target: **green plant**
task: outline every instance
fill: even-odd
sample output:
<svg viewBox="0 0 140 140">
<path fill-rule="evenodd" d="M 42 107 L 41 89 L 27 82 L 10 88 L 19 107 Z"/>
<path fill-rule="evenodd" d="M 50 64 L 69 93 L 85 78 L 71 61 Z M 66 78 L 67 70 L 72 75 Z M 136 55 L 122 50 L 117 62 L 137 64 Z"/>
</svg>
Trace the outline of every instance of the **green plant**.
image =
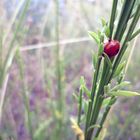
<svg viewBox="0 0 140 140">
<path fill-rule="evenodd" d="M 0 50 L 1 56 L 0 73 L 0 85 L 1 95 L 0 114 L 0 119 L 1 121 L 2 114 L 2 110 L 4 102 L 5 96 L 5 92 L 6 88 L 5 86 L 8 81 L 9 73 L 9 69 L 12 63 L 13 59 L 15 55 L 16 49 L 17 51 L 17 46 L 15 44 L 17 38 L 17 34 L 18 34 L 20 30 L 25 17 L 27 11 L 30 4 L 30 0 L 26 0 L 25 2 L 22 10 L 17 23 L 16 25 L 14 24 L 18 13 L 22 4 L 24 3 L 22 2 L 20 3 L 18 8 L 16 9 L 13 17 L 9 27 L 6 33 L 2 33 L 1 40 Z M 8 42 L 8 47 L 7 52 L 3 52 L 5 51 L 3 48 L 6 43 L 7 43 L 7 39 L 9 34 L 13 27 L 15 27 L 15 29 L 12 35 L 12 39 Z M 1 54 L 6 53 L 6 56 L 4 56 Z"/>
<path fill-rule="evenodd" d="M 110 22 L 107 22 L 103 19 L 101 20 L 102 22 L 103 29 L 98 31 L 97 33 L 93 32 L 89 32 L 90 36 L 95 40 L 98 46 L 98 54 L 93 57 L 94 72 L 92 88 L 91 91 L 87 89 L 86 84 L 83 77 L 81 80 L 80 94 L 77 98 L 79 99 L 79 103 L 78 120 L 77 125 L 81 126 L 84 121 L 85 123 L 85 131 L 83 134 L 85 140 L 97 139 L 99 140 L 103 139 L 104 135 L 103 126 L 107 116 L 112 106 L 116 101 L 119 96 L 124 96 L 128 97 L 140 95 L 140 94 L 135 92 L 123 90 L 122 89 L 130 83 L 125 81 L 124 80 L 125 73 L 124 75 L 125 64 L 122 60 L 123 56 L 129 45 L 129 42 L 138 35 L 139 29 L 135 31 L 136 26 L 139 20 L 140 14 L 140 2 L 135 0 L 130 0 L 132 1 L 126 0 L 122 1 L 122 6 L 121 11 L 119 15 L 119 19 L 116 20 L 117 9 L 119 2 L 118 0 L 113 0 L 112 10 L 111 13 Z M 121 44 L 121 48 L 120 51 L 110 56 L 108 54 L 104 49 L 105 45 L 104 46 L 105 39 L 109 41 L 111 40 L 115 40 Z M 84 115 L 82 115 L 81 106 L 85 105 Z M 87 99 L 83 98 L 83 93 L 86 93 Z M 117 22 L 117 26 L 115 26 L 114 22 Z M 80 140 L 80 137 L 76 138 Z M 101 113 L 104 109 L 103 114 Z M 76 127 L 79 129 L 81 128 Z M 84 119 L 81 118 L 84 117 Z M 82 95 L 81 93 L 82 90 Z"/>
<path fill-rule="evenodd" d="M 6 31 L 6 32 L 4 31 L 6 30 L 1 28 L 0 44 L 0 54 L 1 58 L 0 69 L 0 105 L 0 125 L 1 123 L 1 122 L 4 104 L 7 85 L 9 78 L 9 70 L 12 64 L 14 58 L 16 54 L 16 52 L 18 48 L 18 43 L 17 38 L 20 31 L 21 33 L 21 28 L 24 20 L 25 18 L 26 13 L 29 7 L 31 0 L 24 0 L 26 1 L 21 1 L 18 6 L 13 15 L 13 17 Z M 33 137 L 31 125 L 30 113 L 28 101 L 27 94 L 26 96 L 25 89 L 26 91 L 25 85 L 23 85 L 25 105 L 26 111 L 28 118 L 27 116 L 28 130 L 29 128 L 31 138 L 33 139 Z M 23 70 L 22 70 L 20 71 L 22 80 L 23 78 Z M 11 39 L 9 41 L 9 35 L 12 31 Z M 18 21 L 16 24 L 17 16 L 19 13 Z M 7 47 L 8 48 L 4 49 L 6 46 L 5 46 L 6 43 Z M 21 62 L 20 64 L 20 69 L 21 67 Z M 20 12 L 21 9 L 21 14 Z M 14 31 L 12 30 L 15 29 Z M 22 6 L 22 10 L 21 8 Z"/>
</svg>

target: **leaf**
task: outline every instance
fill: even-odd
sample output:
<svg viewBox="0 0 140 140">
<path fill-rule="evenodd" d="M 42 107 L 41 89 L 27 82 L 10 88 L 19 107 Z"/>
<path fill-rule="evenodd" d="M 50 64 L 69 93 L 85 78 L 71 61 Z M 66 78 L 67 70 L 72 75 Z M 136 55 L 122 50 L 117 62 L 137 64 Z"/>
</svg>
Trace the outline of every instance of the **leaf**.
<svg viewBox="0 0 140 140">
<path fill-rule="evenodd" d="M 115 96 L 113 97 L 109 97 L 103 100 L 102 106 L 111 106 L 116 102 L 117 98 Z"/>
<path fill-rule="evenodd" d="M 110 36 L 110 30 L 108 26 L 105 26 L 104 28 L 104 32 L 107 38 L 108 37 Z"/>
<path fill-rule="evenodd" d="M 120 63 L 113 76 L 114 78 L 118 76 L 119 74 L 120 76 L 120 74 L 123 70 L 126 64 L 125 60 L 124 62 Z"/>
<path fill-rule="evenodd" d="M 87 113 L 88 107 L 88 101 L 84 100 L 84 109 L 85 113 Z"/>
<path fill-rule="evenodd" d="M 93 65 L 95 69 L 97 63 L 97 59 L 98 55 L 97 54 L 93 54 Z"/>
<path fill-rule="evenodd" d="M 80 78 L 80 85 L 85 85 L 85 79 L 82 75 Z"/>
<path fill-rule="evenodd" d="M 99 45 L 99 49 L 98 52 L 100 56 L 103 52 L 104 48 L 102 43 L 100 43 Z"/>
<path fill-rule="evenodd" d="M 76 101 L 80 101 L 79 100 L 78 94 L 77 96 L 74 92 L 72 95 L 73 95 L 74 99 L 76 99 Z"/>
<path fill-rule="evenodd" d="M 104 99 L 102 105 L 103 106 L 105 106 L 109 104 L 111 97 L 107 97 L 109 98 Z"/>
<path fill-rule="evenodd" d="M 80 88 L 82 91 L 82 92 L 86 92 L 85 93 L 90 99 L 90 92 L 86 86 L 86 84 L 85 80 L 83 76 L 81 76 L 80 81 L 80 85 L 81 83 Z"/>
<path fill-rule="evenodd" d="M 129 91 L 121 90 L 117 90 L 119 91 L 114 92 L 116 91 L 112 92 L 110 92 L 111 95 L 116 96 L 121 96 L 128 97 L 139 96 L 140 94 L 136 92 Z"/>
<path fill-rule="evenodd" d="M 107 23 L 105 19 L 103 18 L 101 18 L 102 25 L 103 27 L 107 25 Z"/>
<path fill-rule="evenodd" d="M 124 81 L 122 82 L 118 85 L 117 85 L 113 88 L 110 90 L 113 91 L 118 90 L 130 84 L 130 82 L 128 81 Z"/>
<path fill-rule="evenodd" d="M 100 39 L 97 33 L 89 31 L 88 33 L 95 41 L 99 46 L 100 43 Z"/>
<path fill-rule="evenodd" d="M 103 53 L 105 60 L 110 68 L 111 70 L 112 68 L 112 63 L 110 59 L 106 53 Z"/>
<path fill-rule="evenodd" d="M 96 124 L 91 126 L 90 126 L 87 131 L 89 131 L 94 128 L 100 128 L 100 125 Z"/>
<path fill-rule="evenodd" d="M 83 90 L 86 94 L 89 99 L 91 95 L 91 93 L 86 86 L 83 86 Z"/>
</svg>

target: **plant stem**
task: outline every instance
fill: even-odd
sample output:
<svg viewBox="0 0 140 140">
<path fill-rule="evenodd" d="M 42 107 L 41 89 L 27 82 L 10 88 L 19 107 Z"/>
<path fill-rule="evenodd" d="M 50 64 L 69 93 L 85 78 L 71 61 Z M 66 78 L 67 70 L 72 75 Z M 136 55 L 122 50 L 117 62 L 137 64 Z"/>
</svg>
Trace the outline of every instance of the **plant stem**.
<svg viewBox="0 0 140 140">
<path fill-rule="evenodd" d="M 24 79 L 24 70 L 23 63 L 20 52 L 18 50 L 17 55 L 17 60 L 19 68 L 20 73 L 20 77 L 22 81 L 22 90 L 23 94 L 24 104 L 26 110 L 27 116 L 27 123 L 31 139 L 31 140 L 35 139 L 33 137 L 32 125 L 30 108 L 28 96 L 27 97 L 28 92 L 26 83 Z"/>
<path fill-rule="evenodd" d="M 82 89 L 80 89 L 80 94 L 79 101 L 78 114 L 78 120 L 77 121 L 79 126 L 80 126 L 81 116 L 82 104 Z"/>
<path fill-rule="evenodd" d="M 106 64 L 106 62 L 104 59 L 104 66 L 100 82 L 99 87 L 97 94 L 96 99 L 94 106 L 94 108 L 92 110 L 92 114 L 91 115 L 89 127 L 93 125 L 95 125 L 97 119 L 99 114 L 100 110 L 103 100 L 103 95 L 102 97 L 104 90 L 104 86 L 106 77 L 108 73 L 108 68 Z M 86 140 L 90 140 L 92 137 L 92 133 L 94 130 L 94 128 L 90 129 L 91 130 L 87 133 L 86 137 Z"/>
<path fill-rule="evenodd" d="M 56 23 L 55 27 L 56 41 L 56 43 L 57 41 L 55 50 L 56 56 L 56 69 L 57 83 L 58 97 L 59 95 L 58 99 L 59 97 L 58 104 L 58 110 L 60 114 L 61 118 L 58 118 L 60 119 L 56 121 L 58 121 L 57 136 L 59 136 L 59 139 L 63 139 L 61 138 L 62 134 L 63 120 L 64 113 L 64 109 L 63 107 L 65 106 L 64 103 L 63 85 L 65 83 L 62 83 L 62 75 L 63 77 L 62 73 L 63 69 L 62 68 L 62 63 L 60 55 L 60 51 L 59 38 L 60 34 L 59 29 L 59 0 L 55 0 L 56 14 L 55 25 Z"/>
<path fill-rule="evenodd" d="M 1 79 L 1 83 L 4 81 L 5 75 L 7 71 L 7 68 L 8 62 L 11 57 L 11 53 L 13 49 L 15 41 L 16 41 L 16 38 L 19 31 L 20 31 L 21 25 L 24 19 L 28 8 L 30 4 L 30 1 L 32 0 L 26 0 L 25 5 L 21 14 L 19 18 L 18 24 L 17 25 L 12 39 L 9 46 L 8 52 L 3 63 L 3 66 Z"/>
<path fill-rule="evenodd" d="M 80 128 L 81 117 L 82 105 L 82 96 L 83 92 L 81 88 L 80 89 L 80 93 L 78 107 L 79 105 L 78 110 L 78 118 L 77 123 Z M 79 140 L 79 136 L 77 136 L 77 140 Z"/>
<path fill-rule="evenodd" d="M 112 105 L 114 104 L 116 100 L 116 97 L 114 96 L 112 96 L 108 105 L 107 106 L 102 118 L 100 123 L 100 127 L 97 131 L 95 135 L 96 138 L 99 136 L 100 132 L 102 129 L 103 125 L 110 110 Z M 114 101 L 113 104 L 112 103 L 112 101 Z"/>
<path fill-rule="evenodd" d="M 136 0 L 125 0 L 123 6 L 123 7 L 121 11 L 120 17 L 117 27 L 116 32 L 114 36 L 114 40 L 115 39 L 119 41 L 121 41 L 122 38 L 124 33 L 127 26 L 127 24 L 132 12 L 134 4 Z"/>
<path fill-rule="evenodd" d="M 110 21 L 109 25 L 110 31 L 110 37 L 109 37 L 111 40 L 112 36 L 114 27 L 114 23 L 116 15 L 117 6 L 118 2 L 118 0 L 113 0 L 113 3 L 112 8 Z"/>
<path fill-rule="evenodd" d="M 96 89 L 97 85 L 98 76 L 99 72 L 102 59 L 102 56 L 99 56 L 98 61 L 96 65 L 95 72 L 94 73 L 94 77 L 92 86 L 91 95 L 91 101 L 89 101 L 87 114 L 86 117 L 86 123 L 85 132 L 85 136 L 86 138 L 88 128 L 89 126 L 89 122 L 91 115 L 91 113 L 93 105 L 95 94 Z"/>
</svg>

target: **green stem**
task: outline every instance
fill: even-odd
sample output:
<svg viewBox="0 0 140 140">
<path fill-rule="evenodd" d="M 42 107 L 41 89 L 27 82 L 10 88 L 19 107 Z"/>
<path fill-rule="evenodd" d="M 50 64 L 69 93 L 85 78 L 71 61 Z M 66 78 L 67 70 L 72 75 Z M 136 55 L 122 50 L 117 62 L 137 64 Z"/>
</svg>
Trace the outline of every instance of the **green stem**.
<svg viewBox="0 0 140 140">
<path fill-rule="evenodd" d="M 80 125 L 81 117 L 82 105 L 82 89 L 80 89 L 80 94 L 79 101 L 78 114 L 78 120 L 77 120 L 79 127 Z"/>
<path fill-rule="evenodd" d="M 112 106 L 112 104 L 113 106 L 117 99 L 115 96 L 112 96 L 109 103 L 108 104 L 102 118 L 100 123 L 100 127 L 101 128 L 97 129 L 97 131 L 95 135 L 95 136 L 97 139 L 103 127 L 103 125 L 111 108 Z M 124 77 L 125 76 L 121 77 L 118 81 L 117 84 L 119 84 L 123 81 Z"/>
<path fill-rule="evenodd" d="M 107 106 L 102 118 L 100 123 L 100 127 L 97 131 L 95 135 L 95 136 L 97 139 L 99 135 L 101 130 L 102 130 L 103 125 L 110 110 L 112 105 L 115 103 L 116 99 L 116 97 L 114 96 L 112 96 L 108 105 Z"/>
<path fill-rule="evenodd" d="M 135 1 L 136 0 L 125 0 L 124 5 L 123 3 L 123 8 L 122 8 L 119 21 L 117 27 L 116 32 L 114 36 L 114 39 L 121 41 L 122 38 L 124 33 L 127 26 L 128 21 L 131 15 Z"/>
<path fill-rule="evenodd" d="M 77 123 L 80 128 L 81 117 L 82 105 L 82 96 L 83 92 L 81 88 L 80 89 L 80 94 L 78 106 L 78 118 Z M 77 136 L 77 140 L 79 140 L 79 136 Z"/>
<path fill-rule="evenodd" d="M 58 104 L 58 110 L 61 116 L 62 117 L 58 119 L 60 120 L 57 120 L 58 124 L 57 122 L 58 127 L 57 125 L 58 129 L 57 127 L 57 133 L 56 137 L 58 136 L 59 138 L 57 139 L 61 139 L 62 131 L 63 124 L 64 108 L 65 104 L 64 106 L 64 97 L 63 90 L 62 75 L 62 64 L 60 54 L 59 35 L 60 37 L 59 26 L 59 0 L 55 0 L 56 13 L 55 22 L 55 28 L 56 40 L 57 44 L 55 49 L 56 57 L 56 69 L 57 83 L 58 97 L 59 95 L 58 99 L 59 97 Z"/>
<path fill-rule="evenodd" d="M 19 21 L 17 25 L 12 39 L 9 46 L 8 52 L 3 63 L 2 75 L 1 79 L 1 83 L 3 83 L 5 76 L 5 75 L 7 71 L 7 65 L 11 55 L 12 49 L 13 51 L 14 44 L 16 40 L 17 35 L 20 30 L 22 23 L 25 17 L 27 11 L 30 4 L 30 1 L 32 0 L 26 0 L 25 5 L 21 14 L 19 18 Z"/>
<path fill-rule="evenodd" d="M 116 15 L 117 6 L 118 2 L 118 0 L 113 0 L 113 2 L 111 14 L 110 22 L 109 26 L 110 30 L 110 37 L 109 37 L 111 40 L 112 36 L 114 27 L 114 23 Z"/>
<path fill-rule="evenodd" d="M 85 133 L 85 137 L 87 135 L 87 131 L 89 126 L 89 122 L 90 118 L 93 105 L 95 94 L 96 89 L 97 85 L 98 76 L 100 68 L 102 57 L 103 56 L 99 56 L 98 61 L 96 65 L 94 76 L 92 87 L 91 94 L 91 100 L 88 105 L 88 109 L 86 117 L 86 122 Z"/>
<path fill-rule="evenodd" d="M 18 50 L 17 57 L 17 61 L 19 66 L 20 76 L 22 83 L 22 88 L 24 103 L 27 115 L 27 123 L 31 139 L 31 140 L 35 139 L 33 137 L 32 125 L 30 108 L 28 96 L 27 97 L 28 92 L 26 84 L 24 78 L 24 73 L 23 62 L 19 51 Z"/>
<path fill-rule="evenodd" d="M 91 112 L 92 113 L 90 119 L 88 120 L 89 122 L 89 126 L 87 127 L 89 127 L 95 124 L 98 116 L 99 114 L 99 113 L 103 99 L 102 92 L 103 94 L 105 81 L 106 76 L 108 73 L 108 68 L 106 64 L 106 62 L 104 59 L 104 66 L 100 82 L 99 87 L 97 94 L 96 99 L 94 106 L 94 107 Z M 86 140 L 90 140 L 92 136 L 92 131 L 93 133 L 94 129 L 93 127 L 92 129 L 89 130 L 91 131 L 87 131 L 89 132 L 85 135 L 86 139 Z"/>
</svg>

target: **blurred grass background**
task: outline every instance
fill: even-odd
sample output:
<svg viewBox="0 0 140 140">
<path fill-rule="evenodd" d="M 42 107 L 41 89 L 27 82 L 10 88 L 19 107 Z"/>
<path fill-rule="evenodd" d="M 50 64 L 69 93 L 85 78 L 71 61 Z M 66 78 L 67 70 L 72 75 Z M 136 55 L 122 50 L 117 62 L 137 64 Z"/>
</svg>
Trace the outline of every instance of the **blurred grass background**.
<svg viewBox="0 0 140 140">
<path fill-rule="evenodd" d="M 78 91 L 80 77 L 84 75 L 88 87 L 91 88 L 92 72 L 92 53 L 96 52 L 97 45 L 88 36 L 87 31 L 94 31 L 101 27 L 100 17 L 103 17 L 107 20 L 110 15 L 112 1 L 110 0 L 105 1 L 99 0 L 58 0 L 58 13 L 56 13 L 56 0 L 32 0 L 21 28 L 16 37 L 16 41 L 15 46 L 19 46 L 19 53 L 16 53 L 9 70 L 9 77 L 6 89 L 2 114 L 2 120 L 0 126 L 0 134 L 2 139 L 27 140 L 31 140 L 30 132 L 28 126 L 28 118 L 25 106 L 25 91 L 29 101 L 31 125 L 34 139 L 41 140 L 54 140 L 58 139 L 65 140 L 71 140 L 76 139 L 72 130 L 71 131 L 70 117 L 76 117 L 77 113 L 77 104 L 72 95 L 72 93 Z M 140 140 L 140 128 L 139 124 L 140 118 L 140 105 L 139 98 L 121 98 L 114 107 L 111 112 L 107 122 L 108 130 L 106 138 L 108 140 Z M 17 0 L 0 0 L 0 34 L 3 39 L 2 50 L 2 58 L 7 54 L 8 44 L 15 30 L 24 2 L 24 0 L 19 1 Z M 126 76 L 126 80 L 130 80 L 131 84 L 130 89 L 140 92 L 140 63 L 139 47 L 140 39 L 138 39 L 136 45 Z M 60 82 L 62 86 L 62 94 L 60 94 L 58 88 Z M 56 40 L 58 34 L 55 30 L 59 28 L 59 39 L 57 43 Z M 60 79 L 57 79 L 57 70 L 60 69 Z M 57 59 L 59 59 L 60 68 L 57 69 Z M 131 46 L 126 55 L 126 60 L 131 50 Z M 59 105 L 62 105 L 62 110 L 57 109 Z M 58 57 L 56 52 L 59 45 Z M 7 34 L 6 40 L 2 37 Z M 59 26 L 56 19 L 58 18 L 59 22 Z M 63 96 L 62 101 L 60 96 Z M 62 128 L 60 129 L 60 124 Z"/>
</svg>

